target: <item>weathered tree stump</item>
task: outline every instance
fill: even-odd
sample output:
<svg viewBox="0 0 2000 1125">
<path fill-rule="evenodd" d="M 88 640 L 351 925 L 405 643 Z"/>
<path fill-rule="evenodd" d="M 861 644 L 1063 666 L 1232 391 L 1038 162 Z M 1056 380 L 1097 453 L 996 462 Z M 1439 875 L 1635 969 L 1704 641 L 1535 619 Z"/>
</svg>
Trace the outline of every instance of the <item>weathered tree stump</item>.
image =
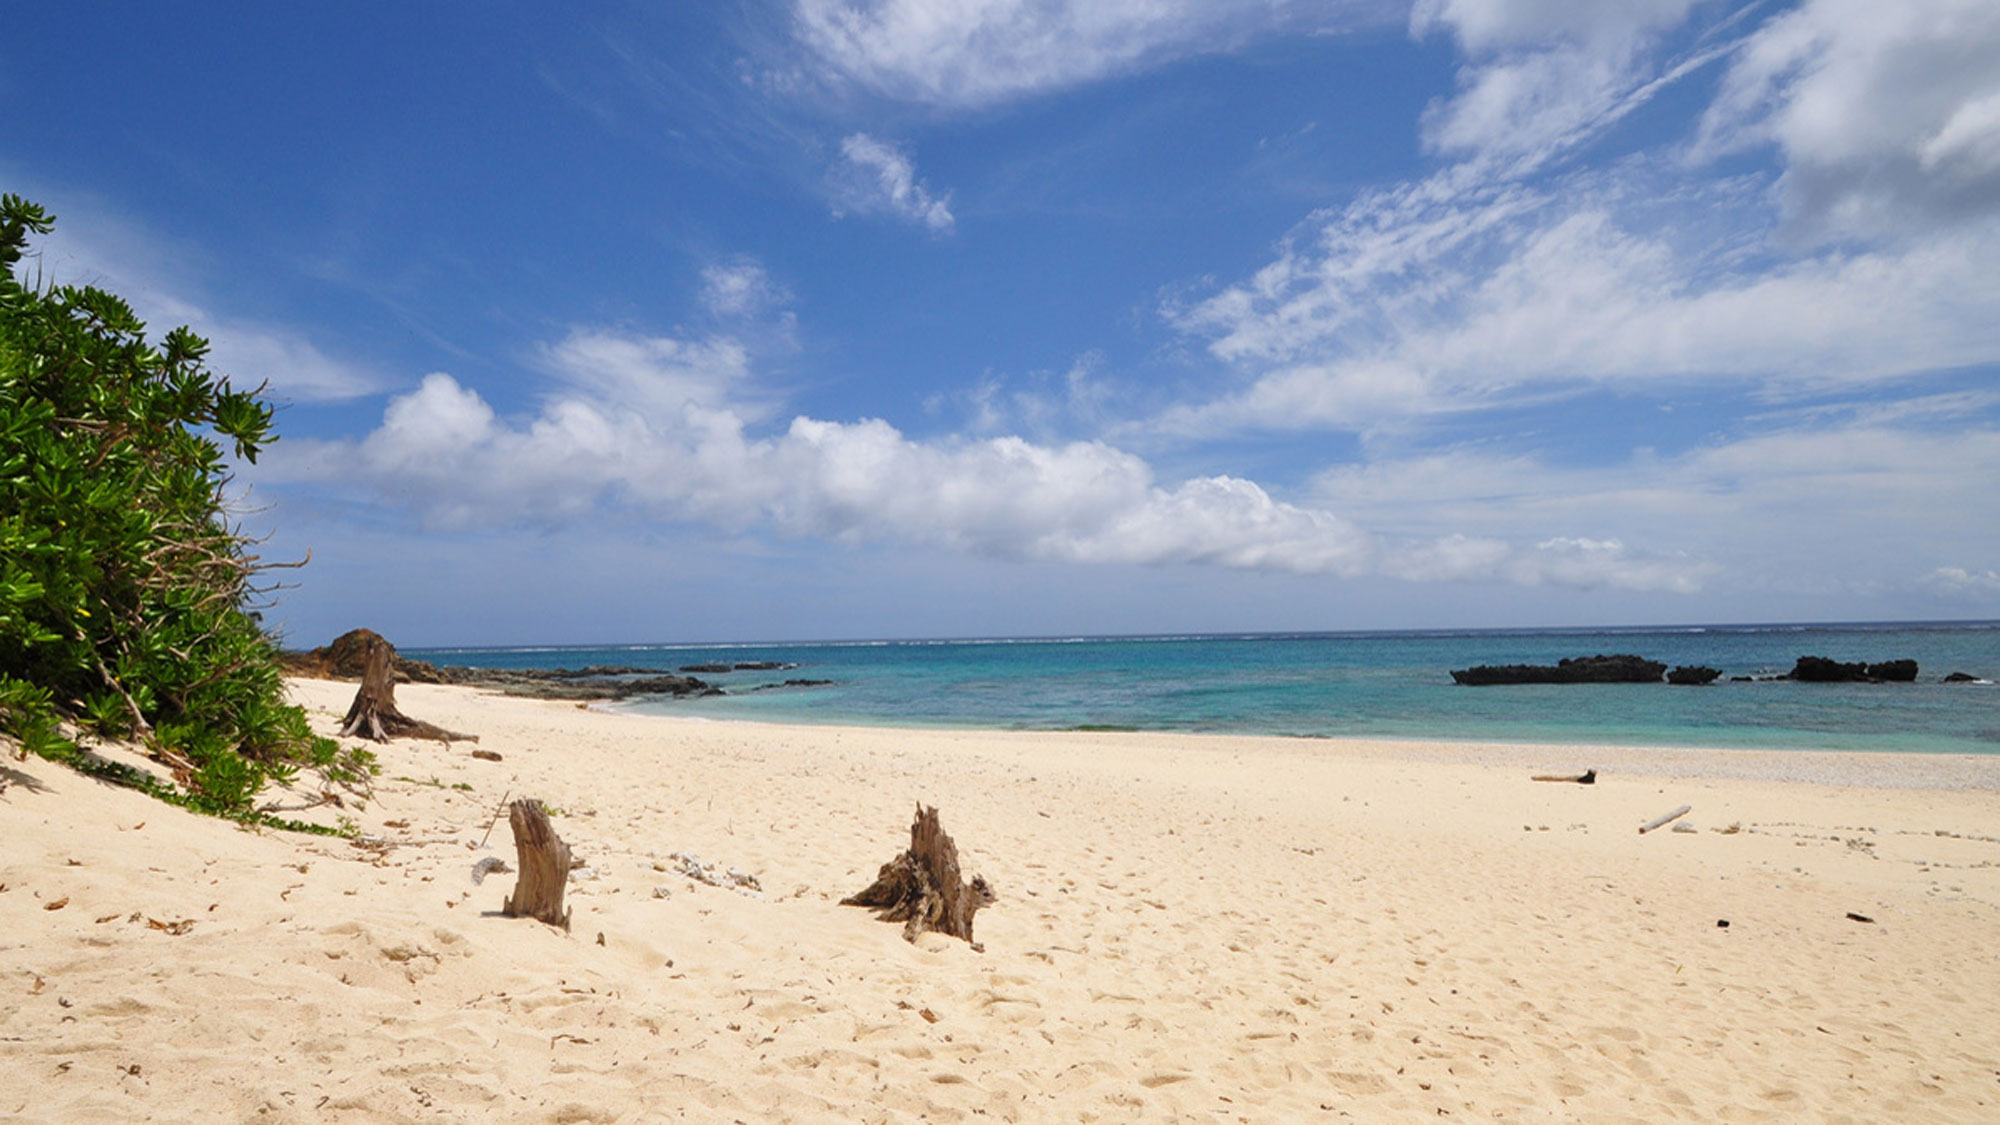
<svg viewBox="0 0 2000 1125">
<path fill-rule="evenodd" d="M 517 849 L 518 877 L 515 891 L 503 901 L 503 914 L 509 917 L 528 916 L 569 932 L 571 914 L 562 903 L 571 863 L 571 848 L 557 836 L 541 803 L 531 799 L 521 799 L 510 803 L 509 818 Z"/>
<path fill-rule="evenodd" d="M 477 736 L 449 731 L 424 721 L 412 719 L 399 711 L 394 700 L 394 646 L 378 636 L 371 635 L 360 686 L 339 731 L 342 736 L 366 738 L 380 743 L 399 737 L 434 739 L 441 741 L 478 741 Z"/>
<path fill-rule="evenodd" d="M 911 848 L 881 867 L 874 884 L 840 903 L 875 908 L 881 921 L 905 921 L 904 938 L 912 942 L 926 929 L 966 940 L 977 951 L 984 947 L 972 938 L 975 911 L 995 901 L 997 896 L 983 877 L 976 874 L 969 883 L 961 881 L 956 845 L 940 827 L 937 809 L 919 803 L 911 829 Z"/>
</svg>

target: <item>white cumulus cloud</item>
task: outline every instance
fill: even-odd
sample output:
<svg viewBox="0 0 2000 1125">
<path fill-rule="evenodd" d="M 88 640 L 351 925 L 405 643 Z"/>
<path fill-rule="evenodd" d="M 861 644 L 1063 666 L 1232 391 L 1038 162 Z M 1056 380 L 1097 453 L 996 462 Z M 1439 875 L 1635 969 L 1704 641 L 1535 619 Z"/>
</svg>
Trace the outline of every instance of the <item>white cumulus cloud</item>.
<svg viewBox="0 0 2000 1125">
<path fill-rule="evenodd" d="M 2000 594 L 2000 570 L 1988 569 L 1982 571 L 1956 566 L 1938 567 L 1926 576 L 1926 583 L 1949 595 L 1979 594 L 1988 595 Z"/>
<path fill-rule="evenodd" d="M 758 393 L 751 378 L 749 353 L 743 345 L 729 336 L 690 341 L 601 330 L 577 330 L 539 350 L 543 365 L 559 376 L 571 393 L 586 392 L 597 402 L 615 404 L 653 418 L 678 418 L 691 409 L 728 412 L 755 420 L 767 416 L 773 407 Z"/>
<path fill-rule="evenodd" d="M 1379 535 L 1326 506 L 1289 502 L 1247 479 L 1222 474 L 1162 482 L 1144 459 L 1101 441 L 1039 443 L 1017 437 L 915 439 L 882 420 L 834 421 L 801 416 L 765 433 L 751 423 L 769 411 L 733 342 L 689 341 L 580 329 L 544 349 L 544 365 L 556 381 L 532 415 L 503 418 L 478 392 L 439 372 L 389 403 L 380 426 L 359 441 L 282 443 L 259 469 L 260 480 L 350 489 L 413 512 L 430 526 L 449 529 L 638 518 L 852 543 L 901 543 L 1001 558 L 1086 564 L 1189 565 L 1350 577 L 1375 573 L 1417 580 L 1466 580 L 1678 590 L 1694 588 L 1700 569 L 1685 564 L 1671 574 L 1655 560 L 1580 538 L 1515 549 L 1503 541 L 1414 543 L 1401 535 Z"/>
<path fill-rule="evenodd" d="M 605 506 L 635 508 L 655 517 L 848 541 L 918 543 L 995 556 L 1075 562 L 1202 563 L 1314 573 L 1356 573 L 1367 559 L 1367 536 L 1329 514 L 1277 502 L 1251 482 L 1219 477 L 1161 486 L 1141 459 L 1097 442 L 1042 447 L 1012 436 L 974 441 L 916 442 L 880 419 L 845 423 L 798 417 L 776 435 L 754 438 L 737 415 L 683 397 L 677 410 L 653 394 L 617 400 L 570 392 L 554 396 L 530 420 L 502 420 L 477 393 L 443 374 L 432 374 L 416 390 L 391 401 L 380 427 L 340 458 L 302 442 L 294 456 L 340 469 L 399 497 L 439 527 L 578 518 Z M 659 341 L 627 341 L 640 354 L 675 352 Z M 597 389 L 624 379 L 594 379 Z"/>
<path fill-rule="evenodd" d="M 1788 216 L 1808 235 L 1839 238 L 1905 234 L 2000 212 L 2000 7 L 1987 0 L 1810 0 L 1760 26 L 1734 58 L 1717 99 L 1705 117 L 1701 139 L 1704 152 L 1723 152 L 1770 144 L 1780 152 L 1787 168 L 1782 186 Z"/>
<path fill-rule="evenodd" d="M 1692 593 L 1701 589 L 1701 579 L 1713 568 L 1681 559 L 1638 559 L 1629 554 L 1621 541 L 1558 536 L 1535 545 L 1534 550 L 1511 561 L 1512 578 L 1527 585 L 1550 584 L 1581 589 L 1604 587 L 1632 590 L 1666 590 L 1679 593 Z"/>
</svg>

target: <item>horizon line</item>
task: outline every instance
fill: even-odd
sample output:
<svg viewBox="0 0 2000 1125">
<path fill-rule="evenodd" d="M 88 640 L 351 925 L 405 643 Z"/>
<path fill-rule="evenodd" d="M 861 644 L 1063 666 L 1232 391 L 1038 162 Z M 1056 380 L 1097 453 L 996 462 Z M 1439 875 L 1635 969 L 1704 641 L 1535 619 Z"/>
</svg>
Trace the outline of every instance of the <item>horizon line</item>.
<svg viewBox="0 0 2000 1125">
<path fill-rule="evenodd" d="M 1445 626 L 1372 629 L 1179 631 L 1156 633 L 1077 633 L 1073 634 L 871 637 L 742 640 L 628 641 L 594 643 L 412 644 L 398 647 L 403 651 L 552 651 L 756 648 L 809 646 L 842 647 L 903 645 L 1050 644 L 1106 642 L 1173 642 L 1439 636 L 1628 633 L 1727 631 L 1937 629 L 2000 628 L 2000 618 L 1883 620 L 1720 622 L 1676 624 L 1525 626 Z"/>
</svg>

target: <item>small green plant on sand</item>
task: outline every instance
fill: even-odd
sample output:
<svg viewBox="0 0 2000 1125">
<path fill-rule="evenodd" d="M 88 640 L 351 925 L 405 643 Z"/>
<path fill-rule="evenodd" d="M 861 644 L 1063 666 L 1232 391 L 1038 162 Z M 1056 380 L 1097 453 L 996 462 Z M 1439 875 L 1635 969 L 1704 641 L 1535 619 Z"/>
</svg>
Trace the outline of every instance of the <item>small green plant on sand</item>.
<svg viewBox="0 0 2000 1125">
<path fill-rule="evenodd" d="M 16 276 L 31 236 L 50 231 L 54 219 L 32 202 L 0 195 L 0 730 L 25 754 L 37 754 L 207 813 L 258 821 L 252 800 L 267 781 L 290 782 L 303 767 L 321 771 L 331 784 L 365 784 L 370 763 L 311 733 L 301 708 L 284 703 L 277 649 L 258 619 L 259 574 L 268 569 L 228 517 L 224 501 L 230 455 L 250 463 L 274 438 L 271 406 L 206 368 L 207 342 L 184 327 L 153 341 L 125 301 L 94 287 L 44 287 Z M 173 773 L 174 787 L 84 752 L 74 738 L 79 733 L 137 742 Z"/>
</svg>

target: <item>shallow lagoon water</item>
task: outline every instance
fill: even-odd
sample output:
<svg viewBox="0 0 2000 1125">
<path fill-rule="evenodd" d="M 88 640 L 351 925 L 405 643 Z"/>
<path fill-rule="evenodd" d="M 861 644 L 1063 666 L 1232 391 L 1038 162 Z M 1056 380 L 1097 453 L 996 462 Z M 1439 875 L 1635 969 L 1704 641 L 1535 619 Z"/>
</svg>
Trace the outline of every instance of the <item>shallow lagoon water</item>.
<svg viewBox="0 0 2000 1125">
<path fill-rule="evenodd" d="M 779 661 L 795 669 L 698 674 L 730 694 L 704 699 L 634 701 L 625 709 L 648 713 L 781 722 L 1020 729 L 1095 728 L 1274 735 L 2000 754 L 2000 622 L 1935 624 L 1785 625 L 1603 630 L 1493 631 L 448 649 L 409 650 L 406 655 L 435 662 L 501 668 L 548 668 L 608 664 L 671 670 L 695 664 Z M 1850 661 L 1918 660 L 1918 684 L 1719 683 L 1701 688 L 1654 685 L 1535 685 L 1469 688 L 1453 684 L 1449 670 L 1480 664 L 1543 663 L 1595 653 L 1634 653 L 1669 664 L 1706 664 L 1728 676 L 1769 676 L 1787 671 L 1801 654 Z M 1943 685 L 1949 672 L 1965 672 L 1988 682 Z M 832 680 L 829 686 L 785 687 L 786 679 Z"/>
</svg>

